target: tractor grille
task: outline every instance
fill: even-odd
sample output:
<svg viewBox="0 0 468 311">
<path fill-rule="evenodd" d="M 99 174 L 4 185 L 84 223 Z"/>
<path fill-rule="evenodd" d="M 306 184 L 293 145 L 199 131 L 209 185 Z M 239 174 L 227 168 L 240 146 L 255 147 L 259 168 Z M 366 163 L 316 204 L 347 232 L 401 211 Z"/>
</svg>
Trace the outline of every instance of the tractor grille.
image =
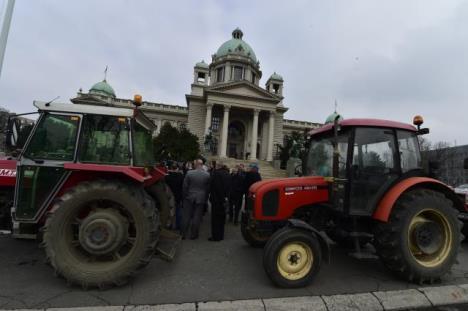
<svg viewBox="0 0 468 311">
<path fill-rule="evenodd" d="M 279 205 L 279 193 L 278 189 L 277 189 L 267 192 L 263 197 L 262 202 L 262 206 L 263 216 L 274 216 L 277 214 Z"/>
</svg>

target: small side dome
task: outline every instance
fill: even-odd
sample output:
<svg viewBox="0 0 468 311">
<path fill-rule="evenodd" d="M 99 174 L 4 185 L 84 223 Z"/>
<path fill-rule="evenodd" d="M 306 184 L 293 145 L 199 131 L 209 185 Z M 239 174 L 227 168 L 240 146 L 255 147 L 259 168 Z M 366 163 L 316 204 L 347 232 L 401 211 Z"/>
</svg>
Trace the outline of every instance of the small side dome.
<svg viewBox="0 0 468 311">
<path fill-rule="evenodd" d="M 338 117 L 338 121 L 342 121 L 343 119 L 343 117 L 335 111 L 335 112 L 328 116 L 325 122 L 325 124 L 334 123 L 334 122 L 336 118 L 337 117 Z"/>
<path fill-rule="evenodd" d="M 95 84 L 90 88 L 89 93 L 92 94 L 108 96 L 115 98 L 116 97 L 114 89 L 109 85 L 105 79 L 104 80 Z"/>
<path fill-rule="evenodd" d="M 270 78 L 268 79 L 274 80 L 283 81 L 283 77 L 275 72 L 270 76 Z"/>
<path fill-rule="evenodd" d="M 202 60 L 201 62 L 196 63 L 195 67 L 199 68 L 208 69 L 209 67 L 209 65 Z"/>
</svg>

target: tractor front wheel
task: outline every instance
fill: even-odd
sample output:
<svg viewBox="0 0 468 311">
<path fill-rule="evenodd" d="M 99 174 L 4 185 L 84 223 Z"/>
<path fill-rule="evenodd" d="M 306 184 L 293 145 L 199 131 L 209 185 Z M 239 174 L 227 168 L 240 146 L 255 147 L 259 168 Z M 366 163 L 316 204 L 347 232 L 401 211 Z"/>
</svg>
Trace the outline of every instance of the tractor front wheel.
<svg viewBox="0 0 468 311">
<path fill-rule="evenodd" d="M 461 224 L 457 218 L 457 212 L 450 200 L 445 197 L 442 193 L 425 189 L 416 189 L 403 194 L 398 200 L 387 223 L 380 223 L 376 226 L 375 239 L 375 245 L 377 252 L 385 266 L 406 280 L 418 283 L 431 283 L 439 279 L 449 271 L 456 260 L 460 243 L 461 235 L 460 230 Z"/>
<path fill-rule="evenodd" d="M 287 288 L 294 288 L 303 287 L 311 283 L 320 270 L 322 255 L 320 244 L 315 234 L 301 229 L 286 227 L 277 231 L 269 240 L 264 250 L 263 259 L 263 264 L 265 271 L 269 277 L 277 286 Z"/>
<path fill-rule="evenodd" d="M 44 227 L 43 241 L 47 258 L 57 274 L 64 277 L 69 283 L 80 285 L 84 288 L 93 287 L 103 288 L 126 283 L 135 271 L 148 264 L 153 255 L 158 238 L 159 226 L 159 218 L 152 199 L 147 195 L 143 189 L 133 185 L 110 181 L 95 181 L 81 183 L 65 192 L 56 202 L 51 211 Z"/>
</svg>

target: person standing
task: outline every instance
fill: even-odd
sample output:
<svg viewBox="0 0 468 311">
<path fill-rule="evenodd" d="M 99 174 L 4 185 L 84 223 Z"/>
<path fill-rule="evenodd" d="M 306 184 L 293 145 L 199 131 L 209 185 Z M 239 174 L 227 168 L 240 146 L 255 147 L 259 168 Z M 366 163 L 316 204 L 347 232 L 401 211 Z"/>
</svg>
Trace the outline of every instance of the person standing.
<svg viewBox="0 0 468 311">
<path fill-rule="evenodd" d="M 199 234 L 199 229 L 203 214 L 204 207 L 206 203 L 208 191 L 209 189 L 210 175 L 203 170 L 203 160 L 197 159 L 194 164 L 194 169 L 187 172 L 183 182 L 183 206 L 182 213 L 181 234 L 183 239 L 187 238 L 190 228 L 190 239 L 197 239 Z"/>
<path fill-rule="evenodd" d="M 246 198 L 247 199 L 249 192 L 249 190 L 250 186 L 254 184 L 254 183 L 262 180 L 261 176 L 259 172 L 258 166 L 256 163 L 253 163 L 249 164 L 249 171 L 245 174 L 244 183 L 244 191 Z"/>
<path fill-rule="evenodd" d="M 244 173 L 243 169 L 240 165 L 236 165 L 234 172 L 231 175 L 231 189 L 230 196 L 229 217 L 229 221 L 234 223 L 234 225 L 238 225 L 238 221 L 239 213 L 241 209 L 242 205 L 242 201 L 244 193 Z"/>
<path fill-rule="evenodd" d="M 212 241 L 220 241 L 224 239 L 224 229 L 226 217 L 226 206 L 230 192 L 230 177 L 228 169 L 218 162 L 217 167 L 213 172 L 211 179 L 210 193 L 211 209 L 211 237 L 207 240 Z"/>
<path fill-rule="evenodd" d="M 165 181 L 168 186 L 172 192 L 174 196 L 176 206 L 175 217 L 175 229 L 180 231 L 181 223 L 182 197 L 182 190 L 183 186 L 184 176 L 182 172 L 180 172 L 179 168 L 176 162 L 175 162 L 170 165 L 168 172 L 168 174 L 165 178 Z"/>
</svg>

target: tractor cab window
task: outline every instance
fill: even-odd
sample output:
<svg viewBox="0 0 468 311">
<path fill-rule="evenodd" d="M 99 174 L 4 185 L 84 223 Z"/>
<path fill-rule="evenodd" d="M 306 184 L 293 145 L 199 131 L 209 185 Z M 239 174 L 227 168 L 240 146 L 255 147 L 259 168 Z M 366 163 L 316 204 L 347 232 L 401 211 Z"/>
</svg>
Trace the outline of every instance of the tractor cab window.
<svg viewBox="0 0 468 311">
<path fill-rule="evenodd" d="M 154 166 L 155 163 L 153 147 L 152 136 L 152 132 L 141 125 L 136 121 L 135 122 L 133 137 L 134 166 L 140 166 L 144 167 L 149 166 Z"/>
<path fill-rule="evenodd" d="M 74 157 L 76 139 L 80 118 L 80 116 L 48 114 L 44 114 L 37 127 L 24 154 L 25 158 L 51 160 L 72 161 Z"/>
<path fill-rule="evenodd" d="M 307 157 L 306 168 L 306 174 L 310 176 L 333 176 L 333 137 L 323 137 L 321 138 L 311 138 L 309 150 Z M 340 133 L 338 140 L 338 174 L 340 178 L 346 178 L 346 162 L 348 146 L 348 135 L 345 133 Z"/>
<path fill-rule="evenodd" d="M 98 115 L 88 115 L 84 118 L 81 138 L 80 155 L 80 162 L 104 164 L 125 165 L 129 165 L 130 161 L 129 140 L 129 127 L 127 118 L 123 117 L 106 116 Z"/>
<path fill-rule="evenodd" d="M 416 169 L 422 169 L 421 156 L 419 150 L 419 145 L 416 134 L 408 131 L 397 130 L 398 145 L 400 156 L 401 168 L 403 173 Z"/>
</svg>

